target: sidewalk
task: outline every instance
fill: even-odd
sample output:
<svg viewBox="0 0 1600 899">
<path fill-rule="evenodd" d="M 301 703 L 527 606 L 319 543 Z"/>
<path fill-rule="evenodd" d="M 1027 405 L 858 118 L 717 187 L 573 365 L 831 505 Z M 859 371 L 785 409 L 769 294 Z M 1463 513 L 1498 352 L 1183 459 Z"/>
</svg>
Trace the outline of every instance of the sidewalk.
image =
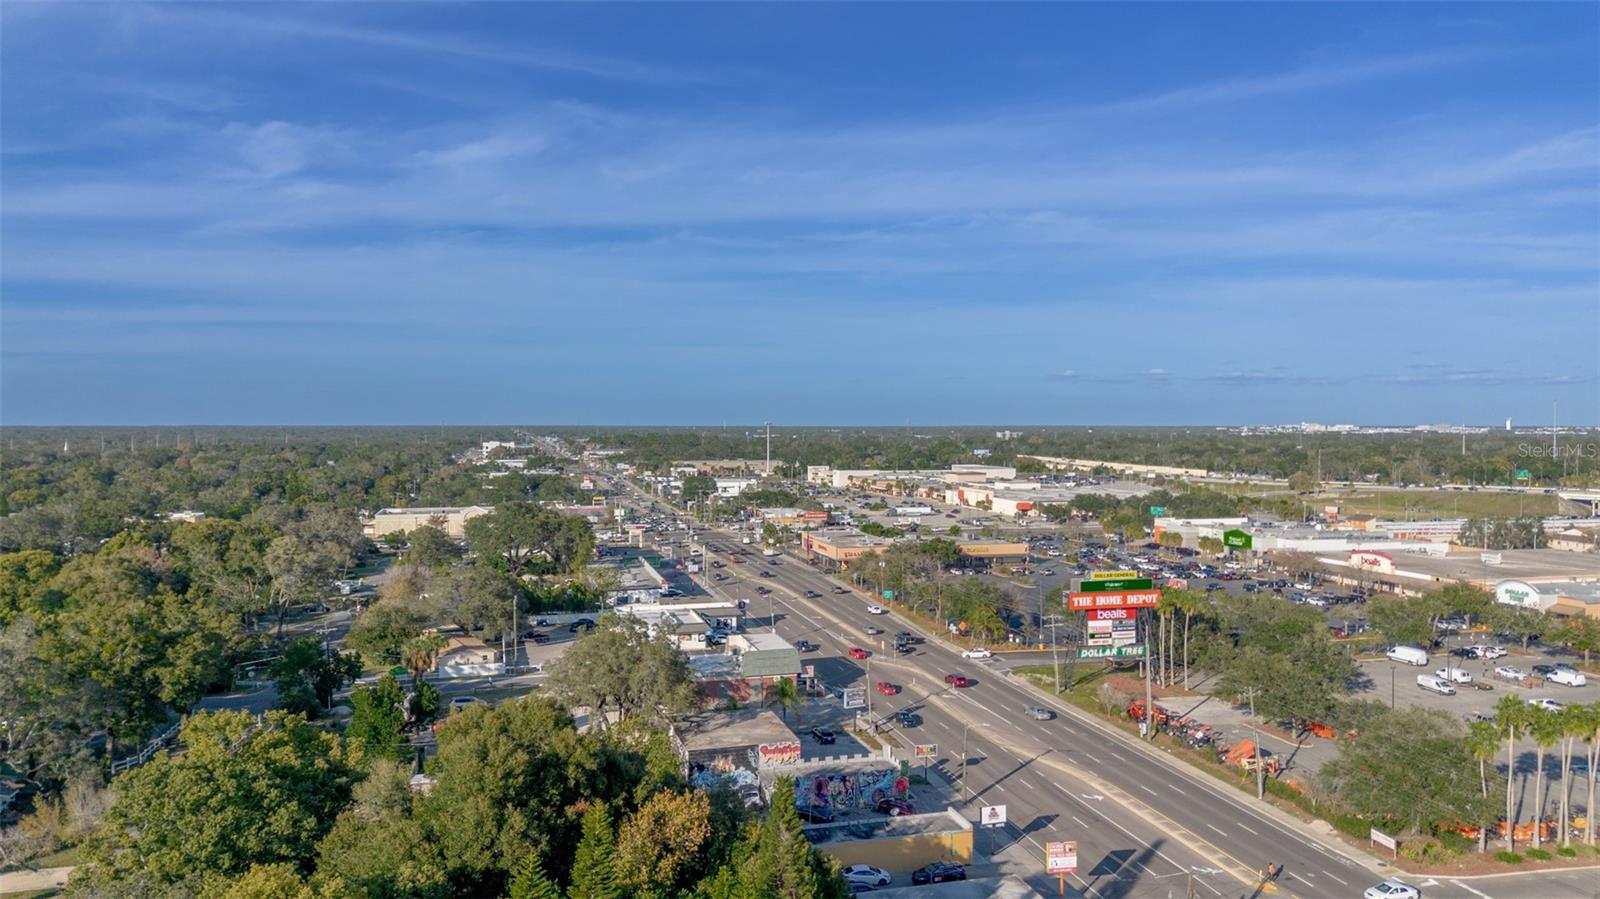
<svg viewBox="0 0 1600 899">
<path fill-rule="evenodd" d="M 60 867 L 18 871 L 0 874 L 0 894 L 21 893 L 62 888 L 66 885 L 68 879 L 75 866 Z"/>
</svg>

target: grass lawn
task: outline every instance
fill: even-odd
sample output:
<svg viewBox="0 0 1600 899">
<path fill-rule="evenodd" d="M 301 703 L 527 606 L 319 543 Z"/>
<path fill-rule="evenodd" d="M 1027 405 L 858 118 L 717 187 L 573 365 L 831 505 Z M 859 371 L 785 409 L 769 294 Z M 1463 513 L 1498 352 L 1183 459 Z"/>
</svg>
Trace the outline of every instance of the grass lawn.
<svg viewBox="0 0 1600 899">
<path fill-rule="evenodd" d="M 1519 495 L 1481 492 L 1417 490 L 1346 494 L 1335 492 L 1318 496 L 1313 501 L 1318 505 L 1338 505 L 1342 515 L 1369 514 L 1388 519 L 1411 519 L 1474 517 L 1515 517 L 1519 515 L 1550 516 L 1557 511 L 1557 497 L 1542 495 Z"/>
</svg>

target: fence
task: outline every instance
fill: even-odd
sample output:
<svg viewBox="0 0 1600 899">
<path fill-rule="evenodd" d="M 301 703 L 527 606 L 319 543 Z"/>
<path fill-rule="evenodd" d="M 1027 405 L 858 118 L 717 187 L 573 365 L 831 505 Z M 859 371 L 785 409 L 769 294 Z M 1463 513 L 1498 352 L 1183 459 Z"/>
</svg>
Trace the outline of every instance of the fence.
<svg viewBox="0 0 1600 899">
<path fill-rule="evenodd" d="M 165 748 L 178 732 L 181 722 L 174 722 L 166 729 L 154 737 L 135 755 L 111 761 L 111 774 L 115 775 L 148 762 L 158 752 Z"/>
</svg>

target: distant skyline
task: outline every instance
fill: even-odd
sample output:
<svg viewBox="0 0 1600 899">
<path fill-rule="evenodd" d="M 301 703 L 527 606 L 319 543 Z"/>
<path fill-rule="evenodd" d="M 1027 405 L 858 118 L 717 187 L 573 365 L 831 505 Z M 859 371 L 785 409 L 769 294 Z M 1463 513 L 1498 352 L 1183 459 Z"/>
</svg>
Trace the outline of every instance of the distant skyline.
<svg viewBox="0 0 1600 899">
<path fill-rule="evenodd" d="M 712 4 L 7 4 L 0 14 L 0 424 L 684 424 L 761 419 L 796 424 L 1214 425 L 1319 422 L 1548 426 L 1600 424 L 1600 17 L 1595 4 Z"/>
</svg>

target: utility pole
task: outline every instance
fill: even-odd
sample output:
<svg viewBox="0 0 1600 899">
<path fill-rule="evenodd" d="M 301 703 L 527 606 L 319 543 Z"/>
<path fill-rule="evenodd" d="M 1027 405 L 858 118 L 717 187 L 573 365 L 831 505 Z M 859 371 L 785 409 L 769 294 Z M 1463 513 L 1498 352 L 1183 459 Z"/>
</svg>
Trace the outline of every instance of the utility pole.
<svg viewBox="0 0 1600 899">
<path fill-rule="evenodd" d="M 1153 677 L 1151 649 L 1149 643 L 1150 618 L 1151 614 L 1148 609 L 1140 613 L 1144 618 L 1143 643 L 1144 651 L 1143 655 L 1145 675 L 1145 719 L 1142 725 L 1144 737 L 1149 740 L 1153 740 L 1155 732 L 1152 677 Z"/>
<path fill-rule="evenodd" d="M 1264 769 L 1261 762 L 1260 734 L 1256 712 L 1255 699 L 1258 692 L 1257 688 L 1251 687 L 1248 691 L 1251 713 L 1251 724 L 1254 737 L 1254 762 L 1256 771 L 1257 789 L 1258 800 L 1264 798 Z"/>
<path fill-rule="evenodd" d="M 967 783 L 967 741 L 970 730 L 974 727 L 990 727 L 986 722 L 970 722 L 963 728 L 963 735 L 961 757 L 961 769 L 960 776 L 962 801 L 964 805 L 971 798 Z"/>
<path fill-rule="evenodd" d="M 1041 624 L 1051 628 L 1051 639 L 1052 659 L 1054 671 L 1055 694 L 1059 696 L 1061 689 L 1061 675 L 1058 651 L 1057 629 L 1059 622 L 1059 616 L 1052 615 L 1045 619 L 1041 619 Z"/>
<path fill-rule="evenodd" d="M 766 451 L 765 468 L 766 476 L 770 477 L 772 473 L 771 456 L 771 424 L 770 421 L 766 423 Z"/>
</svg>

